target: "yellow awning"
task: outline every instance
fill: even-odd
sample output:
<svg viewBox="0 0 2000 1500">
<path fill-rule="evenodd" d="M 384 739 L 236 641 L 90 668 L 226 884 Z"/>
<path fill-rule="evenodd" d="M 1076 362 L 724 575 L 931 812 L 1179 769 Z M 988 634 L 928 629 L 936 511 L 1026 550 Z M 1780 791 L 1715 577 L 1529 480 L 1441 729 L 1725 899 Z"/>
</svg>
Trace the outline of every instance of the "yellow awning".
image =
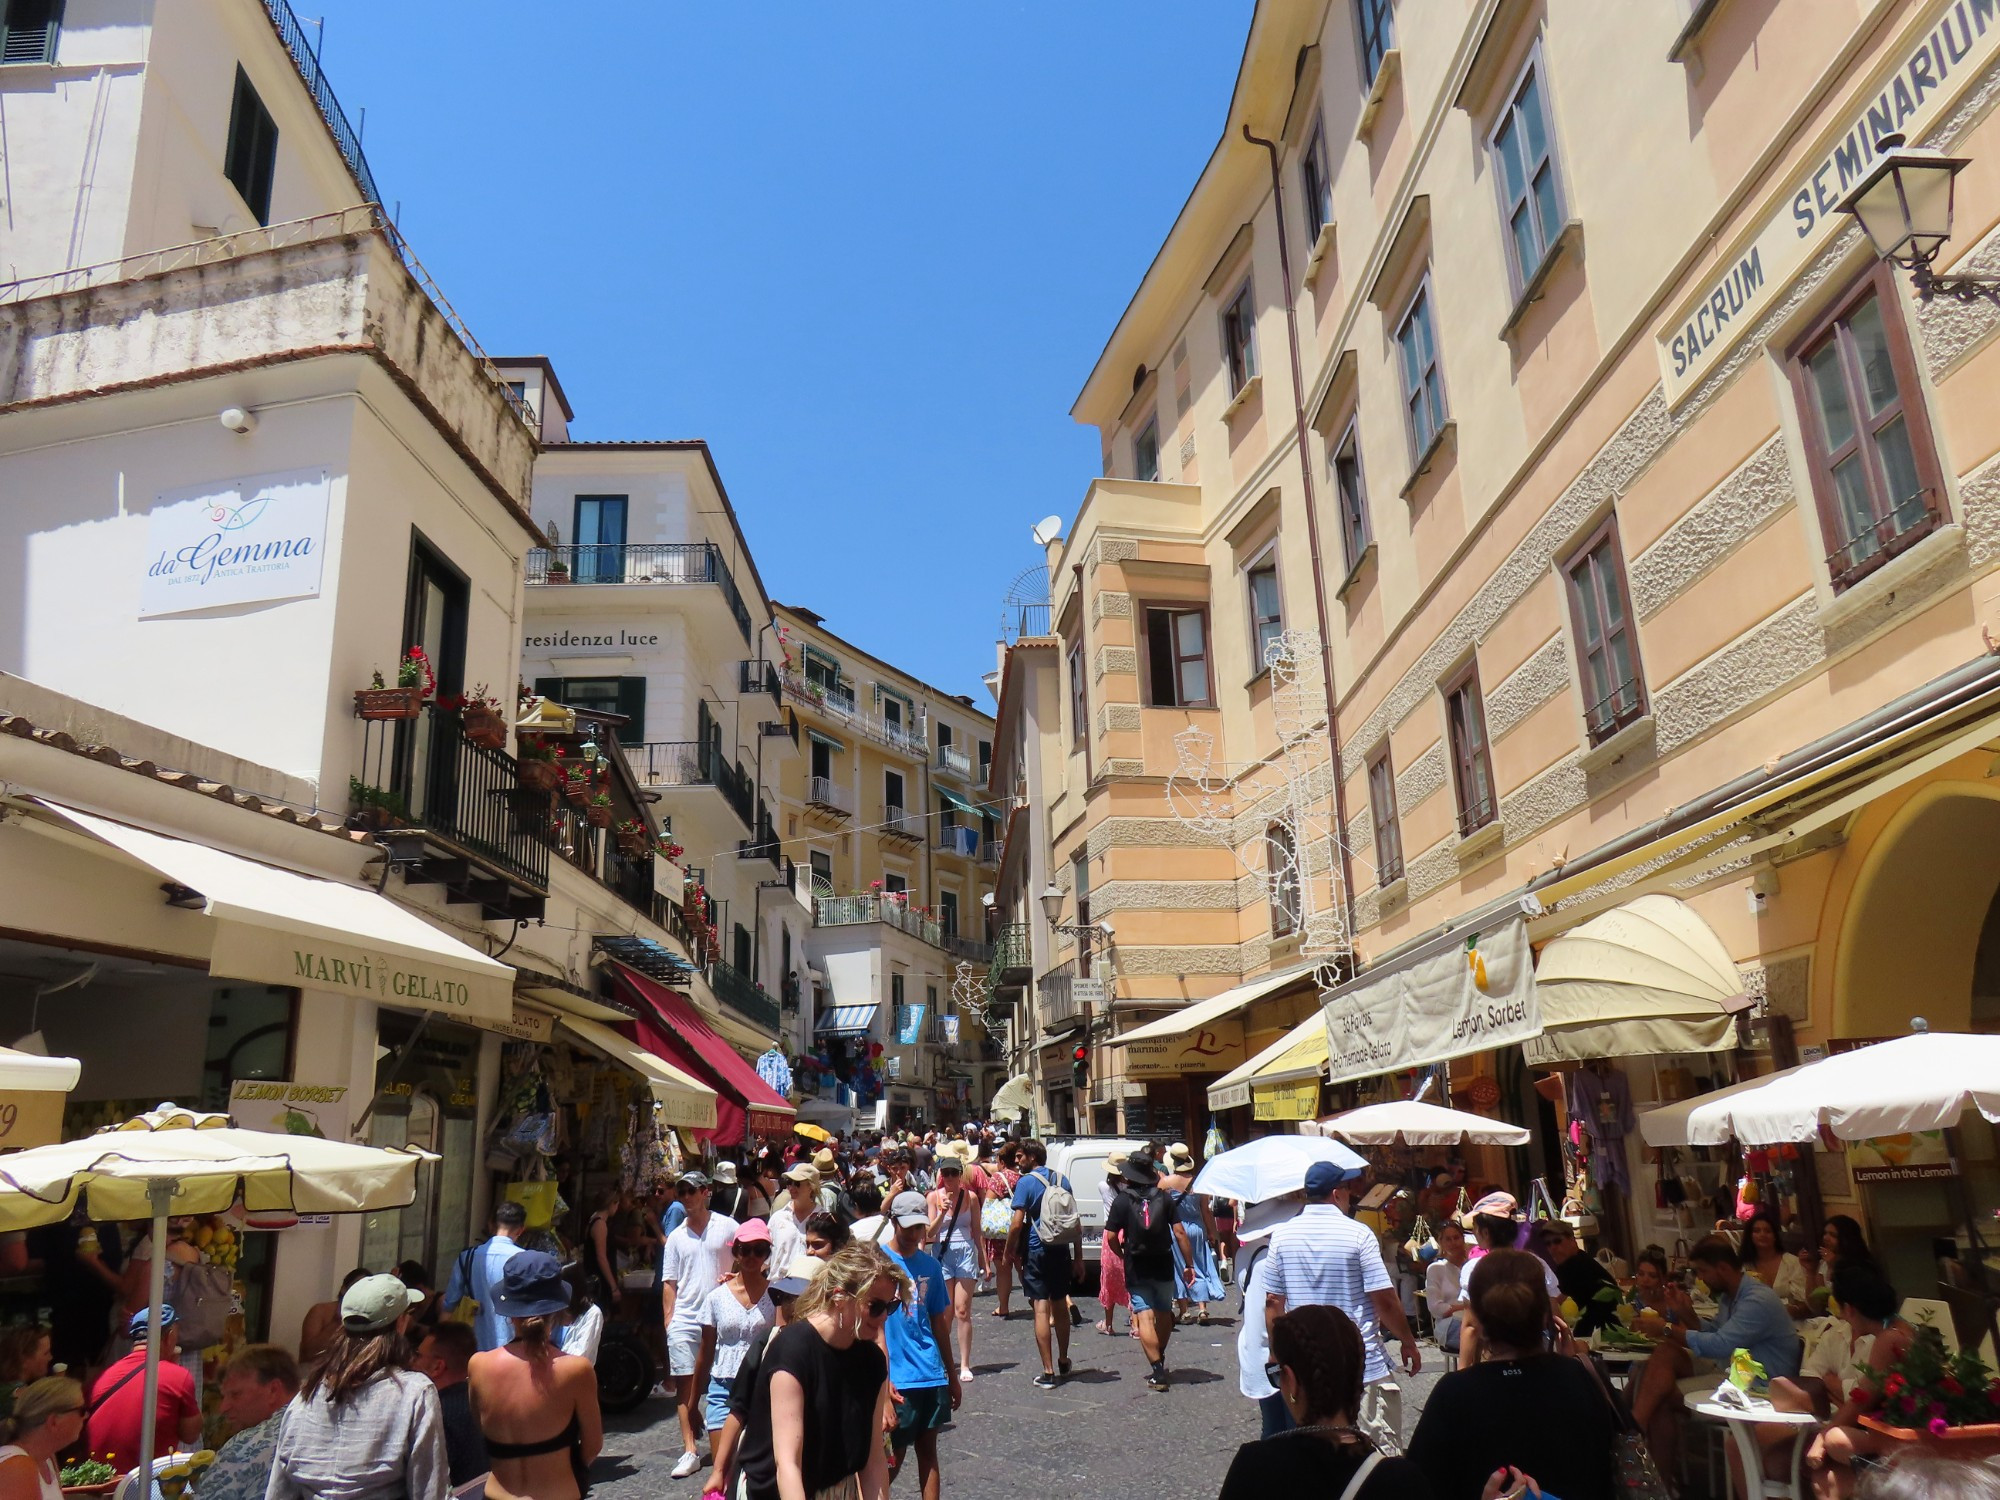
<svg viewBox="0 0 2000 1500">
<path fill-rule="evenodd" d="M 1115 1046 L 1137 1041 L 1168 1040 L 1187 1035 L 1232 1015 L 1258 1000 L 1274 995 L 1291 986 L 1312 981 L 1315 966 L 1301 966 L 1253 980 L 1210 998 L 1194 1002 L 1166 1016 L 1147 1023 L 1101 1044 Z"/>
<path fill-rule="evenodd" d="M 559 1025 L 591 1049 L 629 1068 L 645 1081 L 659 1108 L 661 1123 L 695 1129 L 714 1129 L 717 1119 L 715 1090 L 607 1027 L 576 1016 L 565 1015 L 558 1018 Z"/>
<path fill-rule="evenodd" d="M 1316 1076 L 1326 1068 L 1329 1056 L 1325 1019 L 1317 1011 L 1267 1048 L 1208 1088 L 1209 1108 L 1221 1111 L 1253 1102 L 1253 1083 L 1271 1085 Z"/>
</svg>

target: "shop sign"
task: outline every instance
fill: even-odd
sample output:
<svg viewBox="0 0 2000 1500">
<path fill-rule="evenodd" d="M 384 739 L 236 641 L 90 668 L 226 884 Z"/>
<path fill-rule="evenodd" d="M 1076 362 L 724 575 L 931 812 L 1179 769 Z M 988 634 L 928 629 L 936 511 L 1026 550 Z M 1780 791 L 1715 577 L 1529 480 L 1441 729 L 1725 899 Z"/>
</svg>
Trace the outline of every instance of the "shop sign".
<svg viewBox="0 0 2000 1500">
<path fill-rule="evenodd" d="M 1247 1059 L 1241 1019 L 1224 1018 L 1180 1036 L 1123 1042 L 1125 1073 L 1133 1077 L 1166 1077 L 1206 1073 L 1220 1074 L 1234 1070 Z"/>
<path fill-rule="evenodd" d="M 319 595 L 330 486 L 328 471 L 320 467 L 223 481 L 159 493 L 147 519 L 148 563 L 142 583 L 139 618 L 152 618 L 228 606 L 312 597 Z"/>
<path fill-rule="evenodd" d="M 52 1144 L 61 1140 L 63 1114 L 68 1094 L 58 1091 L 0 1091 L 0 1150 L 10 1150 Z"/>
<path fill-rule="evenodd" d="M 1958 1167 L 1950 1152 L 1942 1130 L 1927 1130 L 1848 1142 L 1846 1148 L 1847 1162 L 1855 1182 L 1909 1181 L 1952 1178 L 1958 1175 Z"/>
<path fill-rule="evenodd" d="M 292 1135 L 345 1142 L 351 1137 L 351 1114 L 347 1086 L 305 1083 L 286 1080 L 237 1079 L 232 1086 L 228 1112 L 237 1127 L 282 1135 Z M 295 1214 L 287 1210 L 259 1211 L 246 1218 L 245 1229 L 270 1230 L 331 1227 L 334 1217 L 329 1214 Z"/>
<path fill-rule="evenodd" d="M 1080 1010 L 1087 1007 L 1101 1008 L 1106 1002 L 1105 980 L 1097 978 L 1085 978 L 1078 977 L 1070 980 L 1070 997 L 1074 1006 Z"/>
<path fill-rule="evenodd" d="M 605 633 L 597 634 L 567 630 L 550 635 L 529 635 L 523 637 L 524 650 L 588 649 L 593 650 L 611 650 L 636 647 L 655 647 L 659 645 L 658 633 L 633 633 L 621 628 Z"/>
<path fill-rule="evenodd" d="M 553 1040 L 554 1017 L 548 1013 L 516 1004 L 512 1009 L 511 1017 L 506 1021 L 489 1020 L 484 1018 L 474 1018 L 477 1024 L 484 1029 L 509 1038 L 546 1045 Z"/>
<path fill-rule="evenodd" d="M 1302 1121 L 1316 1117 L 1319 1099 L 1320 1079 L 1315 1077 L 1276 1084 L 1259 1084 L 1252 1086 L 1253 1119 L 1269 1121 Z"/>
<path fill-rule="evenodd" d="M 1524 1042 L 1541 1033 L 1541 1022 L 1525 920 L 1516 917 L 1420 962 L 1395 971 L 1370 984 L 1366 979 L 1328 998 L 1322 1008 L 1327 1028 L 1331 1083 L 1367 1077 Z"/>
<path fill-rule="evenodd" d="M 1669 404 L 1676 404 L 1723 362 L 1725 356 L 1781 298 L 1790 277 L 1852 220 L 1836 206 L 1875 164 L 1879 138 L 1894 131 L 1917 143 L 1975 79 L 2000 45 L 2000 0 L 1946 0 L 1934 9 L 1932 22 L 1902 46 L 1891 68 L 1826 139 L 1819 154 L 1799 168 L 1777 210 L 1748 243 L 1730 256 L 1697 298 L 1682 307 L 1655 335 Z"/>
<path fill-rule="evenodd" d="M 498 1023 L 512 1018 L 511 970 L 497 966 L 492 974 L 431 964 L 417 958 L 315 940 L 305 935 L 249 921 L 224 921 L 217 924 L 209 969 L 216 976 L 305 989 L 330 990 L 364 998 L 379 1004 L 439 1011 L 468 1020 Z"/>
</svg>

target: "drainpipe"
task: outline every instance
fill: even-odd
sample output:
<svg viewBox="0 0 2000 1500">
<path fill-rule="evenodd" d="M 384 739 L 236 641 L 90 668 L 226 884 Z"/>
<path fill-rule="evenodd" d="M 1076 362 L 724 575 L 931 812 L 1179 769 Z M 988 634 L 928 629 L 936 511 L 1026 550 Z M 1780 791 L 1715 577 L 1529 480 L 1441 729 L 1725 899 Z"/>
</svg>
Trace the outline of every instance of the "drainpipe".
<svg viewBox="0 0 2000 1500">
<path fill-rule="evenodd" d="M 1351 963 L 1354 938 L 1354 884 L 1350 853 L 1345 841 L 1346 814 L 1332 644 L 1317 521 L 1316 495 L 1307 432 L 1301 355 L 1286 229 L 1278 144 L 1254 135 L 1246 122 L 1241 131 L 1245 140 L 1264 149 L 1269 158 L 1295 408 L 1295 438 L 1299 455 L 1310 552 L 1332 760 L 1336 843 L 1343 881 L 1343 914 Z"/>
</svg>

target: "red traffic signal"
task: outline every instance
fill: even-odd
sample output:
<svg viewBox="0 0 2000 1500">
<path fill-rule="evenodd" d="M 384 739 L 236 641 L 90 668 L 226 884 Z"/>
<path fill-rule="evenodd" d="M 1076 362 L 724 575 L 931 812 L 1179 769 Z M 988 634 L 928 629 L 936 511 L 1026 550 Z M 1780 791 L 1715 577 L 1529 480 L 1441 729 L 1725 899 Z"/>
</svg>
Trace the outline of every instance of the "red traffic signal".
<svg viewBox="0 0 2000 1500">
<path fill-rule="evenodd" d="M 1073 1050 L 1073 1061 L 1077 1063 L 1084 1063 L 1088 1061 L 1089 1055 L 1089 1049 L 1087 1045 L 1080 1044 Z"/>
</svg>

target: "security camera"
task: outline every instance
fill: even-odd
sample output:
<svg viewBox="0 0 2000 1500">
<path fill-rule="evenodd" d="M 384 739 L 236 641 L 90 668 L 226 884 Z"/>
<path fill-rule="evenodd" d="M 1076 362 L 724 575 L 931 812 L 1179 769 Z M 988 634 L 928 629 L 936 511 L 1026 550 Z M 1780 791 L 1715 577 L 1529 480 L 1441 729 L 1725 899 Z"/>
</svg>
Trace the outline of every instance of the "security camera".
<svg viewBox="0 0 2000 1500">
<path fill-rule="evenodd" d="M 1096 929 L 1108 939 L 1115 936 L 1115 930 L 1108 918 L 1095 923 Z"/>
<path fill-rule="evenodd" d="M 222 410 L 219 414 L 220 424 L 226 429 L 239 435 L 245 435 L 254 430 L 257 424 L 257 417 L 251 410 L 238 406 L 232 406 Z"/>
</svg>

